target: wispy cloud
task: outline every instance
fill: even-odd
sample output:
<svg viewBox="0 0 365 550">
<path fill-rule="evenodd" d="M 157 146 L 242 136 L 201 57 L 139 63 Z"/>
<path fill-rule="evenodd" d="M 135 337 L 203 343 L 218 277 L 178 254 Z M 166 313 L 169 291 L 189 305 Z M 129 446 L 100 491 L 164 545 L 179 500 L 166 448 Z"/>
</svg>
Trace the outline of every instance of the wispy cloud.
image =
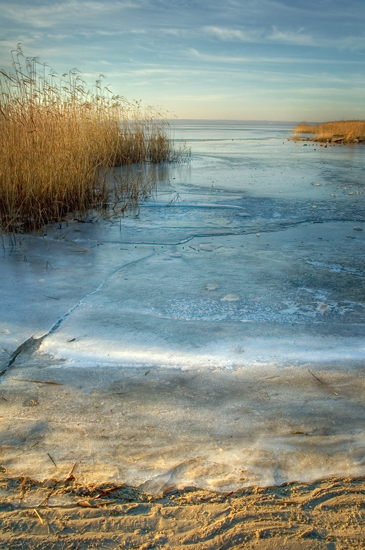
<svg viewBox="0 0 365 550">
<path fill-rule="evenodd" d="M 315 46 L 319 45 L 320 40 L 316 39 L 311 35 L 303 33 L 303 27 L 297 31 L 281 31 L 274 27 L 271 34 L 267 35 L 267 39 L 273 41 L 283 44 L 297 45 L 304 46 Z"/>
<path fill-rule="evenodd" d="M 352 50 L 358 50 L 365 49 L 365 35 L 363 36 L 349 36 L 341 39 L 340 42 L 341 46 L 344 48 Z"/>
<path fill-rule="evenodd" d="M 254 42 L 259 41 L 262 36 L 263 32 L 261 29 L 255 30 L 242 30 L 230 28 L 226 28 L 211 26 L 203 27 L 203 31 L 206 35 L 215 37 L 221 40 L 226 41 Z"/>
<path fill-rule="evenodd" d="M 157 32 L 167 35 L 169 35 L 177 37 L 185 37 L 194 33 L 189 29 L 168 28 L 162 28 L 164 29 L 159 29 L 159 31 Z"/>
<path fill-rule="evenodd" d="M 189 54 L 198 59 L 202 61 L 213 62 L 218 63 L 228 63 L 233 64 L 238 63 L 249 62 L 253 61 L 251 58 L 247 57 L 223 56 L 219 55 L 219 56 L 215 55 L 202 53 L 197 50 L 191 47 L 188 51 Z"/>
<path fill-rule="evenodd" d="M 354 64 L 365 64 L 365 61 L 351 60 L 346 60 L 342 61 L 338 60 L 332 60 L 317 58 L 294 57 L 262 56 L 226 56 L 209 54 L 203 53 L 193 48 L 187 50 L 188 55 L 192 56 L 200 60 L 213 63 L 234 64 L 250 63 L 254 64 L 261 63 L 267 63 L 271 64 L 275 63 L 292 64 L 326 64 L 330 65 L 332 64 L 336 65 L 347 64 L 345 65 Z"/>
<path fill-rule="evenodd" d="M 129 34 L 142 35 L 146 34 L 146 30 L 142 29 L 136 29 L 120 30 L 116 31 L 107 29 L 96 29 L 89 33 L 82 33 L 91 36 L 92 34 L 96 34 L 100 36 L 114 37 L 115 36 L 123 36 Z"/>
<path fill-rule="evenodd" d="M 232 42 L 236 41 L 243 42 L 261 42 L 274 41 L 283 44 L 287 44 L 309 46 L 313 46 L 318 45 L 319 40 L 314 38 L 312 35 L 303 33 L 304 29 L 302 28 L 295 30 L 280 30 L 275 27 L 269 33 L 262 28 L 253 30 L 245 30 L 239 29 L 208 26 L 202 28 L 206 35 L 214 37 L 224 41 Z"/>
<path fill-rule="evenodd" d="M 36 27 L 45 28 L 53 26 L 57 24 L 78 21 L 82 19 L 89 21 L 93 19 L 97 24 L 98 20 L 93 18 L 103 16 L 109 13 L 120 13 L 120 10 L 129 8 L 134 9 L 138 8 L 140 4 L 128 0 L 115 2 L 111 1 L 104 2 L 71 0 L 65 2 L 49 3 L 37 6 L 26 3 L 20 5 L 8 2 L 2 3 L 1 9 L 2 16 L 19 23 L 26 23 Z"/>
<path fill-rule="evenodd" d="M 280 29 L 274 26 L 270 31 L 263 28 L 252 29 L 241 29 L 225 27 L 211 26 L 205 26 L 201 29 L 205 36 L 215 38 L 222 41 L 229 42 L 263 43 L 264 44 L 273 43 L 285 45 L 289 45 L 309 47 L 333 47 L 342 49 L 359 50 L 365 48 L 365 36 L 335 36 L 335 37 L 310 34 L 306 32 L 304 27 L 293 29 Z"/>
<path fill-rule="evenodd" d="M 274 27 L 272 31 L 266 38 L 271 41 L 281 44 L 317 47 L 325 47 L 354 50 L 359 50 L 365 48 L 365 36 L 338 36 L 334 37 L 324 36 L 315 36 L 305 33 L 303 27 L 295 31 L 289 30 L 280 30 Z"/>
<path fill-rule="evenodd" d="M 312 82 L 311 89 L 315 90 L 330 86 L 339 90 L 349 89 L 349 87 L 358 88 L 365 85 L 365 75 L 354 71 L 346 77 L 341 75 L 328 73 L 321 71 L 314 80 L 313 74 L 305 69 L 287 71 L 285 67 L 276 68 L 269 63 L 265 68 L 256 63 L 239 68 L 233 65 L 225 66 L 224 73 L 230 86 L 234 82 L 233 90 L 238 82 L 245 82 L 246 88 L 251 83 L 268 83 L 285 85 L 285 89 L 290 88 L 295 84 L 295 88 L 300 87 L 308 88 L 308 81 Z M 168 68 L 155 64 L 136 69 L 128 66 L 122 71 L 112 73 L 108 72 L 109 77 L 116 76 L 133 80 L 140 77 L 148 79 L 168 79 L 177 82 L 194 82 L 200 85 L 207 82 L 215 84 L 215 93 L 221 88 L 226 88 L 226 81 L 218 76 L 222 72 L 217 70 L 217 64 L 198 67 L 188 62 L 184 64 L 180 63 Z"/>
</svg>

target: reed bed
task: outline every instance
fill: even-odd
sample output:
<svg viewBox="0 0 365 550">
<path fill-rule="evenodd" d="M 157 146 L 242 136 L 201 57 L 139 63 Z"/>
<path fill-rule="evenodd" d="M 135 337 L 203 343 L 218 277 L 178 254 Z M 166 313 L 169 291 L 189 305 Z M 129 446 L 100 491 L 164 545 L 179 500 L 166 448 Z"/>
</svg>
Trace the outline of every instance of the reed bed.
<svg viewBox="0 0 365 550">
<path fill-rule="evenodd" d="M 365 120 L 350 120 L 348 121 L 339 121 L 327 122 L 316 125 L 311 125 L 304 122 L 297 125 L 293 130 L 294 134 L 314 134 L 313 141 L 318 141 L 340 143 L 354 143 L 365 142 Z"/>
<path fill-rule="evenodd" d="M 20 232 L 40 229 L 49 223 L 59 221 L 70 212 L 84 213 L 91 208 L 102 207 L 110 198 L 110 180 L 115 181 L 114 167 L 136 163 L 158 163 L 173 159 L 174 153 L 168 135 L 168 124 L 165 118 L 152 108 L 143 108 L 140 102 L 129 102 L 121 96 L 115 96 L 99 79 L 90 91 L 76 70 L 59 76 L 36 58 L 25 58 L 19 46 L 12 54 L 13 72 L 0 71 L 0 231 L 5 232 Z M 124 179 L 119 182 L 119 196 L 135 197 L 136 189 L 135 180 Z M 133 185 L 129 193 L 128 185 Z"/>
</svg>

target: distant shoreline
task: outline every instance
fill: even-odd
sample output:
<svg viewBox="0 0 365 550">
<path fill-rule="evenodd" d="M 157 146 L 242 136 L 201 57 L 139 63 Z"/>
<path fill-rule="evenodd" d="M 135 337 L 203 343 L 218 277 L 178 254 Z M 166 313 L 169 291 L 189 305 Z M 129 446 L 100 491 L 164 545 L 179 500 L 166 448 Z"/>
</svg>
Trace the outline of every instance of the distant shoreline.
<svg viewBox="0 0 365 550">
<path fill-rule="evenodd" d="M 293 129 L 294 137 L 293 139 L 298 139 L 308 141 L 313 141 L 317 142 L 338 144 L 357 143 L 365 143 L 365 121 L 361 120 L 350 120 L 348 121 L 336 121 L 323 123 L 314 125 L 305 123 L 305 122 L 299 124 Z M 302 134 L 314 134 L 314 137 L 310 138 L 304 138 Z"/>
<path fill-rule="evenodd" d="M 277 124 L 289 125 L 293 126 L 298 124 L 298 121 L 269 120 L 243 119 L 183 119 L 178 118 L 169 121 L 172 125 L 187 124 L 187 123 L 198 124 L 240 124 L 244 123 L 249 124 L 268 124 L 272 125 Z"/>
</svg>

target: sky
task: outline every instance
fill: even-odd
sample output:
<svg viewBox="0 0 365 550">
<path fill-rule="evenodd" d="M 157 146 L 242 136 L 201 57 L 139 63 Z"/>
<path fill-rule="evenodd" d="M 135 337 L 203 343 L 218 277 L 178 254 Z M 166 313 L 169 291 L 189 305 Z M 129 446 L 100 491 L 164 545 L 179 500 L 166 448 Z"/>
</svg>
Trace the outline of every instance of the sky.
<svg viewBox="0 0 365 550">
<path fill-rule="evenodd" d="M 365 0 L 109 0 L 101 1 L 87 0 L 0 0 L 0 69 L 11 71 L 11 52 L 19 42 L 26 57 L 38 57 L 61 75 L 76 67 L 91 87 L 100 74 L 105 75 L 104 83 L 116 94 L 164 109 L 172 117 L 195 119 L 317 121 L 365 118 Z"/>
</svg>

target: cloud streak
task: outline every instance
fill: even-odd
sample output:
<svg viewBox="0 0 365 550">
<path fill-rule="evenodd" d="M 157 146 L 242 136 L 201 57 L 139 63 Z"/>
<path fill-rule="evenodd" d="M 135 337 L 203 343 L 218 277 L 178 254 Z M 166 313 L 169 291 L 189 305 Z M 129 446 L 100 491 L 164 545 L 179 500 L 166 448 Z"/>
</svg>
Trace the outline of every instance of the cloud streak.
<svg viewBox="0 0 365 550">
<path fill-rule="evenodd" d="M 22 24 L 25 22 L 30 25 L 37 28 L 49 28 L 61 23 L 82 22 L 80 21 L 90 22 L 91 19 L 97 23 L 100 21 L 100 16 L 104 17 L 109 14 L 120 14 L 120 10 L 133 9 L 137 9 L 139 6 L 137 2 L 125 1 L 109 1 L 105 2 L 87 1 L 86 2 L 74 0 L 72 1 L 42 4 L 37 6 L 26 3 L 21 5 L 12 3 L 3 3 L 1 8 L 2 16 L 15 22 Z"/>
<path fill-rule="evenodd" d="M 354 35 L 333 38 L 322 36 L 314 36 L 305 32 L 304 27 L 294 30 L 281 30 L 274 26 L 269 32 L 262 28 L 253 30 L 245 30 L 234 28 L 206 26 L 201 29 L 206 36 L 227 42 L 259 43 L 266 44 L 271 42 L 283 45 L 289 45 L 309 47 L 337 47 L 347 49 L 361 49 L 365 48 L 365 36 L 352 36 Z"/>
<path fill-rule="evenodd" d="M 242 30 L 230 28 L 226 28 L 210 26 L 205 26 L 207 27 L 203 27 L 203 31 L 206 35 L 214 37 L 224 41 L 254 42 L 258 42 L 262 39 L 263 35 L 263 30 Z"/>
<path fill-rule="evenodd" d="M 266 37 L 268 40 L 277 42 L 281 44 L 285 44 L 303 46 L 318 46 L 318 39 L 314 38 L 312 35 L 303 33 L 303 28 L 298 30 L 297 32 L 291 31 L 280 31 L 274 27 L 272 32 Z"/>
<path fill-rule="evenodd" d="M 232 64 L 253 63 L 251 64 L 267 63 L 271 64 L 275 63 L 286 64 L 318 64 L 339 65 L 343 64 L 347 65 L 352 64 L 356 65 L 358 64 L 362 65 L 365 64 L 365 60 L 361 61 L 355 60 L 343 60 L 345 61 L 323 59 L 319 58 L 308 58 L 268 56 L 267 57 L 251 55 L 253 56 L 232 56 L 216 55 L 203 53 L 193 48 L 187 49 L 187 54 L 205 62 L 214 63 Z"/>
</svg>

